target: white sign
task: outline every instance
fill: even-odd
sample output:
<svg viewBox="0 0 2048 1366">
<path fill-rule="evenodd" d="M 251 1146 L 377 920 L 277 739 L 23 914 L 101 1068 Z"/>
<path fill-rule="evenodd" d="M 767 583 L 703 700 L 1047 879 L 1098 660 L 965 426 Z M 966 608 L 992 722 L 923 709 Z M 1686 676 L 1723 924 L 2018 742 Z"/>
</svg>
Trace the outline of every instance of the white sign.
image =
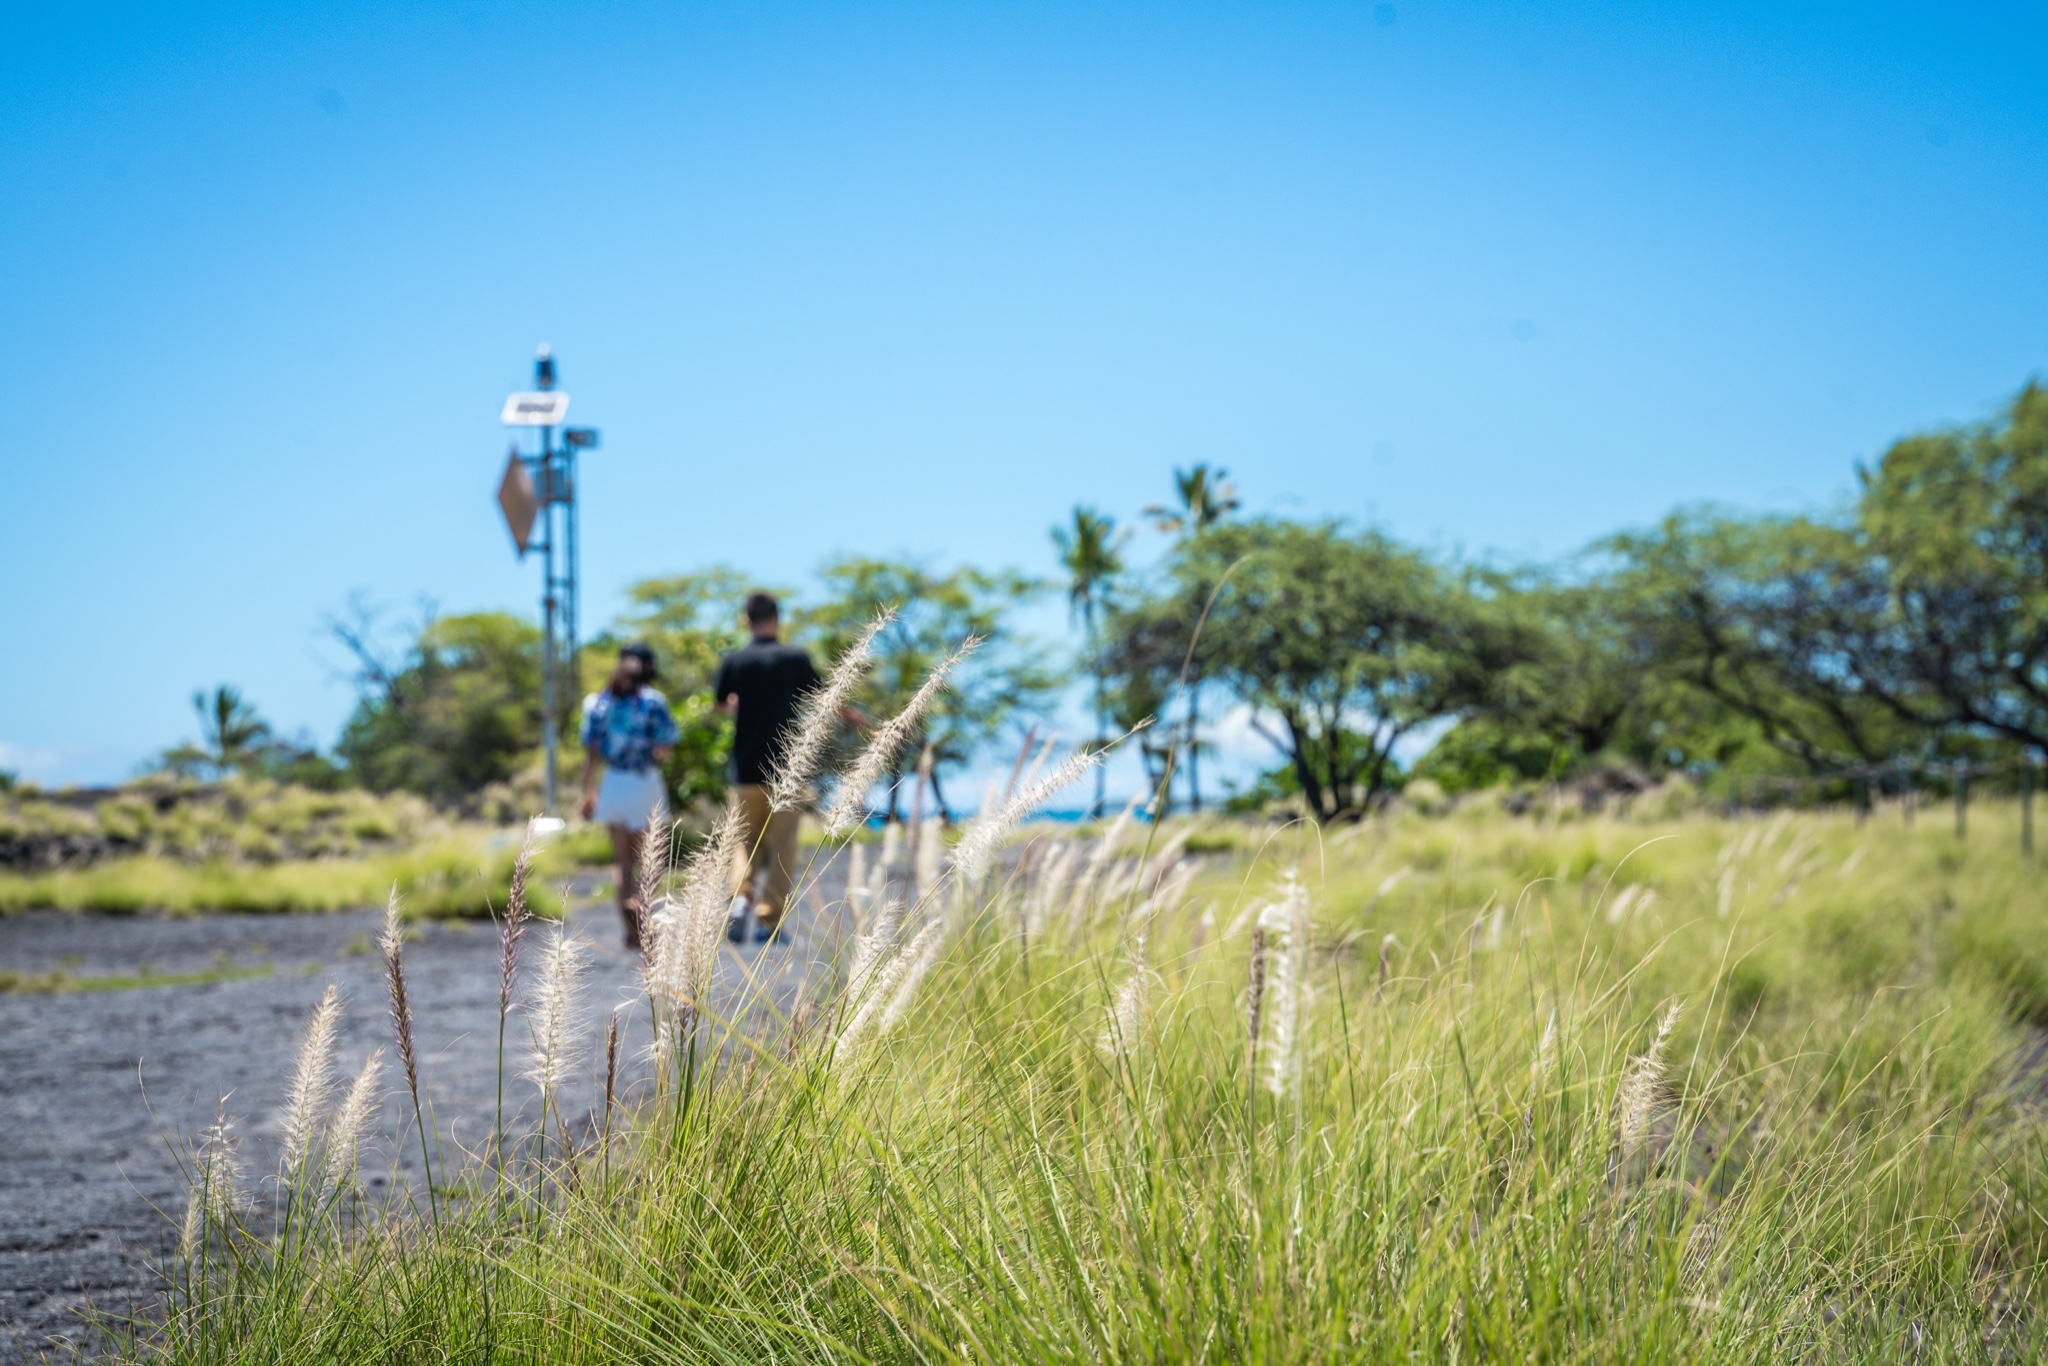
<svg viewBox="0 0 2048 1366">
<path fill-rule="evenodd" d="M 501 412 L 501 424 L 508 426 L 559 426 L 565 419 L 571 397 L 566 392 L 549 391 L 545 392 L 515 392 L 508 397 Z"/>
</svg>

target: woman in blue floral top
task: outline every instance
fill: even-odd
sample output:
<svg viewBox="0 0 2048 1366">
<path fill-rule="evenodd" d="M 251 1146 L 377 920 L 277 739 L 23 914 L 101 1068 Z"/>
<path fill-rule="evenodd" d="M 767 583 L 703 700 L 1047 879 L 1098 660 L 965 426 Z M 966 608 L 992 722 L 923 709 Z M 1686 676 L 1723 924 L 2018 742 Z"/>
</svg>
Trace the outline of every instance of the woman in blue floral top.
<svg viewBox="0 0 2048 1366">
<path fill-rule="evenodd" d="M 664 696 L 649 684 L 658 675 L 652 649 L 642 642 L 624 646 L 608 687 L 585 698 L 580 735 L 586 754 L 582 815 L 608 825 L 618 865 L 617 890 L 627 949 L 640 949 L 642 907 L 636 892 L 642 843 L 649 826 L 664 815 L 666 806 L 662 769 L 680 734 Z"/>
</svg>

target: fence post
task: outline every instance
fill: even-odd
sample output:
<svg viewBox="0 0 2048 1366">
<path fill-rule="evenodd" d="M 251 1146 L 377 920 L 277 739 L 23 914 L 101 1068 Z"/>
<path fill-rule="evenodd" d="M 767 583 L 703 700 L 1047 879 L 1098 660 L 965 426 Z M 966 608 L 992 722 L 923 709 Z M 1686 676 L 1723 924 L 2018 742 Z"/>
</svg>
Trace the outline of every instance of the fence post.
<svg viewBox="0 0 2048 1366">
<path fill-rule="evenodd" d="M 1967 806 L 1969 770 L 1966 764 L 1959 763 L 1955 767 L 1956 834 L 1959 839 L 1966 838 L 1966 810 Z"/>
<path fill-rule="evenodd" d="M 2034 786 L 2034 767 L 2031 755 L 2023 755 L 2021 765 L 2021 847 L 2024 858 L 2031 860 L 2033 856 L 2033 822 L 2032 813 Z"/>
<path fill-rule="evenodd" d="M 1856 780 L 1854 800 L 1856 826 L 1861 829 L 1869 813 L 1871 796 L 1869 778 L 1859 776 Z"/>
</svg>

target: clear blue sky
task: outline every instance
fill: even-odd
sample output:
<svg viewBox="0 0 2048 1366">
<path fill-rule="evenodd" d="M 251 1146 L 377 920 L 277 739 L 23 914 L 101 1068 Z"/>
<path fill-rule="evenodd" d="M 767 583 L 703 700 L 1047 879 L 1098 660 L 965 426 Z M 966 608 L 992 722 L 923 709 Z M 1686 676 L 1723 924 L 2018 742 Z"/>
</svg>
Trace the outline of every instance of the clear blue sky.
<svg viewBox="0 0 2048 1366">
<path fill-rule="evenodd" d="M 1693 499 L 1760 508 L 1827 508 L 1894 436 L 1983 415 L 2048 362 L 2048 12 L 2037 6 L 1393 4 L 10 6 L 0 48 L 0 370 L 8 382 L 0 762 L 46 781 L 107 779 L 191 731 L 190 691 L 235 681 L 280 725 L 331 742 L 351 699 L 321 661 L 320 617 L 358 592 L 398 605 L 531 608 L 536 575 L 513 560 L 491 497 L 506 445 L 495 414 L 542 340 L 554 344 L 579 419 L 605 431 L 585 481 L 589 621 L 605 620 L 632 579 L 722 560 L 788 583 L 833 551 L 901 552 L 1050 571 L 1046 528 L 1082 500 L 1129 518 L 1191 460 L 1229 465 L 1252 509 L 1364 520 L 1445 552 L 1549 557 Z"/>
</svg>

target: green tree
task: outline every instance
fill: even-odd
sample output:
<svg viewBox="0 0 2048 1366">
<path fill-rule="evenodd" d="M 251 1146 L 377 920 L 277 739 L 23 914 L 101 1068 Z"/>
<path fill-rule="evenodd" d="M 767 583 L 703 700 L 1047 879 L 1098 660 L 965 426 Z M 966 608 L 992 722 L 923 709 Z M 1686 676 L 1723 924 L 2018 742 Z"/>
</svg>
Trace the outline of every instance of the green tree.
<svg viewBox="0 0 2048 1366">
<path fill-rule="evenodd" d="M 507 613 L 488 612 L 428 620 L 396 659 L 387 661 L 364 644 L 357 650 L 362 693 L 336 748 L 355 780 L 374 791 L 409 790 L 445 803 L 470 795 L 488 784 L 508 779 L 532 758 L 541 740 L 540 690 L 541 634 L 534 624 Z"/>
<path fill-rule="evenodd" d="M 194 693 L 191 702 L 200 725 L 201 747 L 205 760 L 216 772 L 225 773 L 239 770 L 274 739 L 271 727 L 235 687 L 221 683 L 210 694 L 202 690 Z"/>
<path fill-rule="evenodd" d="M 1374 532 L 1350 532 L 1340 526 L 1264 519 L 1218 525 L 1177 554 L 1171 572 L 1184 584 L 1219 584 L 1208 628 L 1197 648 L 1206 669 L 1252 710 L 1252 726 L 1284 756 L 1310 813 L 1325 821 L 1357 817 L 1377 803 L 1398 777 L 1392 750 L 1401 739 L 1426 723 L 1463 714 L 1483 702 L 1495 676 L 1517 663 L 1513 636 L 1481 610 L 1464 588 L 1420 555 Z"/>
<path fill-rule="evenodd" d="M 1228 470 L 1198 462 L 1187 470 L 1174 469 L 1176 504 L 1151 504 L 1144 511 L 1158 530 L 1174 535 L 1179 543 L 1197 537 L 1242 507 L 1232 484 L 1227 481 Z M 1191 810 L 1198 813 L 1202 810 L 1199 762 L 1200 750 L 1200 699 L 1206 679 L 1192 667 L 1192 658 L 1185 660 L 1183 692 L 1185 696 L 1185 768 Z M 1190 621 L 1200 618 L 1199 605 Z"/>
<path fill-rule="evenodd" d="M 875 641 L 876 664 L 860 701 L 877 720 L 897 713 L 938 663 L 973 635 L 984 643 L 957 672 L 928 715 L 924 731 L 906 747 L 891 778 L 888 812 L 897 814 L 901 778 L 913 768 L 924 744 L 933 747 L 933 785 L 943 814 L 951 816 L 939 779 L 944 768 L 961 766 L 1014 722 L 1042 714 L 1059 681 L 1040 661 L 1041 652 L 1012 628 L 1014 611 L 1042 590 L 1038 583 L 1020 574 L 965 568 L 942 574 L 911 561 L 849 557 L 829 562 L 821 572 L 823 598 L 790 614 L 799 641 L 819 650 L 824 665 L 840 655 L 883 607 L 895 607 L 897 616 Z"/>
<path fill-rule="evenodd" d="M 1900 637 L 1884 570 L 1853 528 L 1793 517 L 1744 518 L 1696 512 L 1669 517 L 1653 534 L 1617 536 L 1604 544 L 1618 565 L 1609 582 L 1617 610 L 1638 634 L 1645 673 L 1663 677 L 1710 706 L 1691 716 L 1691 748 L 1725 767 L 1752 738 L 1790 758 L 1808 775 L 1822 776 L 1875 766 L 1927 742 L 1930 733 L 1885 698 Z"/>
<path fill-rule="evenodd" d="M 155 765 L 181 775 L 219 777 L 238 774 L 327 790 L 345 785 L 344 771 L 307 742 L 282 739 L 254 706 L 232 685 L 221 684 L 211 691 L 196 691 L 191 700 L 201 730 L 199 744 L 184 743 L 162 753 Z"/>
<path fill-rule="evenodd" d="M 1198 463 L 1186 470 L 1175 469 L 1173 474 L 1176 496 L 1175 504 L 1151 504 L 1144 509 L 1144 515 L 1151 519 L 1157 529 L 1183 539 L 1198 535 L 1242 507 L 1233 487 L 1227 480 L 1228 471 L 1220 467 L 1212 468 L 1205 463 Z"/>
<path fill-rule="evenodd" d="M 2039 749 L 2048 749 L 2048 390 L 2030 382 L 1995 421 L 1940 430 L 1899 441 L 1864 478 L 1857 525 L 1882 576 L 1893 627 L 1856 661 L 1857 681 L 1897 715 L 1917 724 L 1967 729 Z"/>
<path fill-rule="evenodd" d="M 1091 661 L 1098 659 L 1101 640 L 1098 629 L 1099 619 L 1107 608 L 1123 566 L 1121 549 L 1125 536 L 1117 531 L 1114 519 L 1086 506 L 1076 505 L 1068 525 L 1053 528 L 1051 535 L 1066 574 L 1070 613 L 1083 624 L 1086 652 Z M 1107 680 L 1099 664 L 1093 668 L 1095 690 L 1094 709 L 1097 730 L 1094 745 L 1107 744 Z M 1100 818 L 1105 804 L 1106 772 L 1098 765 L 1093 815 Z"/>
</svg>

